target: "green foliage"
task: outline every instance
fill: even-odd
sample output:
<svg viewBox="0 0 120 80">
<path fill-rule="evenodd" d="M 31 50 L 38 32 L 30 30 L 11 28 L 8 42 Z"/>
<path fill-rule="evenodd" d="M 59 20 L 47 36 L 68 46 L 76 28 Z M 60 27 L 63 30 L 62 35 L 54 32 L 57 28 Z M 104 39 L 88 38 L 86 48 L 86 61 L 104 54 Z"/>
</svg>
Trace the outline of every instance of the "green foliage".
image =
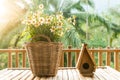
<svg viewBox="0 0 120 80">
<path fill-rule="evenodd" d="M 88 45 L 89 47 L 93 47 L 97 48 L 100 47 L 104 48 L 107 47 L 108 43 L 106 36 L 107 36 L 107 31 L 102 27 L 100 28 L 96 28 L 95 30 L 93 29 L 90 31 L 88 31 L 92 33 L 91 34 L 89 37 L 89 40 L 85 40 L 85 41 Z M 98 32 L 98 30 L 99 30 L 99 31 Z"/>
<path fill-rule="evenodd" d="M 0 53 L 0 70 L 6 68 L 8 68 L 8 53 Z M 16 59 L 15 61 L 16 57 L 16 56 L 14 52 L 12 54 L 12 67 L 16 67 Z M 19 53 L 19 66 L 17 67 L 22 68 L 22 55 L 23 54 Z M 26 64 L 27 69 L 29 66 L 28 58 L 27 57 Z"/>
<path fill-rule="evenodd" d="M 7 58 L 6 52 L 5 54 L 0 53 L 0 70 L 6 68 L 7 68 L 7 61 L 8 63 Z"/>
</svg>

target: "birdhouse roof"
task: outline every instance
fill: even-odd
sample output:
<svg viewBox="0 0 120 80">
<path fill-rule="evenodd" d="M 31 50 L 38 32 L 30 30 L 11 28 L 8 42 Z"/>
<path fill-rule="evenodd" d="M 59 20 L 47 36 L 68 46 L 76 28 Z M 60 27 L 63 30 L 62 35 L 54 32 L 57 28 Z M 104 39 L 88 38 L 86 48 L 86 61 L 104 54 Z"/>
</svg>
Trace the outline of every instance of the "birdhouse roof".
<svg viewBox="0 0 120 80">
<path fill-rule="evenodd" d="M 82 58 L 85 58 L 83 56 L 85 52 L 86 54 L 87 52 L 88 56 L 93 64 L 94 66 L 95 64 L 95 63 L 92 57 L 87 48 L 87 44 L 82 44 L 82 48 L 80 52 L 78 60 L 79 60 L 79 63 L 76 64 L 80 66 L 82 61 Z"/>
</svg>

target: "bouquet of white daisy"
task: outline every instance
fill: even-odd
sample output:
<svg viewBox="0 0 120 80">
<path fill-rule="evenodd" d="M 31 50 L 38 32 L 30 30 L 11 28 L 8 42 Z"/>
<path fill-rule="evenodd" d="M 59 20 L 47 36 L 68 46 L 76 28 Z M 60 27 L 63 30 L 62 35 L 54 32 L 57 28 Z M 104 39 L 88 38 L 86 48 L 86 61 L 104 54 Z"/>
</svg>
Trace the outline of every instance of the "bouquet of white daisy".
<svg viewBox="0 0 120 80">
<path fill-rule="evenodd" d="M 66 27 L 66 22 L 68 22 L 74 24 L 75 24 L 75 17 L 69 18 L 66 19 L 61 12 L 57 13 L 53 15 L 47 14 L 44 12 L 44 5 L 42 4 L 40 4 L 38 9 L 36 11 L 32 12 L 32 11 L 28 13 L 27 14 L 27 15 L 22 22 L 22 23 L 26 25 L 24 32 L 24 34 L 28 33 L 29 37 L 30 38 L 36 35 L 41 35 L 41 34 L 49 37 L 51 41 L 56 42 L 60 41 L 60 39 L 69 28 Z M 44 39 L 40 38 L 36 38 L 35 41 L 43 40 L 44 42 Z"/>
</svg>

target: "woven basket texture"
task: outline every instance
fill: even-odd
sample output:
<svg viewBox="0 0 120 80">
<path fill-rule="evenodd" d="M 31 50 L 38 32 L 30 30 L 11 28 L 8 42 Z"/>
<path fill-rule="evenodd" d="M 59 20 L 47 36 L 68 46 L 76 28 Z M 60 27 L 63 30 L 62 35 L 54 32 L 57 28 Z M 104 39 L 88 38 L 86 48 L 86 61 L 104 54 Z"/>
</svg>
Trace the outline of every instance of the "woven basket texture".
<svg viewBox="0 0 120 80">
<path fill-rule="evenodd" d="M 49 42 L 39 41 L 40 42 L 27 43 L 26 46 L 25 45 L 28 54 L 30 65 L 32 72 L 35 76 L 38 76 L 40 77 L 47 76 L 45 77 L 50 76 L 55 76 L 58 70 L 59 65 L 62 52 L 62 45 L 63 47 L 62 43 L 53 42 Z"/>
</svg>

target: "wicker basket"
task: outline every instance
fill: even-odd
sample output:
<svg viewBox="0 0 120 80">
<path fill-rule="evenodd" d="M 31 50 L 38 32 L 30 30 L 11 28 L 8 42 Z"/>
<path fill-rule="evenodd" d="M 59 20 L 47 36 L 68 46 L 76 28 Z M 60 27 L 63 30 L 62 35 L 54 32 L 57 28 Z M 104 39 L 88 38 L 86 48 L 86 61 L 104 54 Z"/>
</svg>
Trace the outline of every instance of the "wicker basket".
<svg viewBox="0 0 120 80">
<path fill-rule="evenodd" d="M 49 41 L 47 42 L 42 41 L 36 42 L 27 43 L 25 46 L 26 49 L 28 54 L 30 65 L 32 72 L 35 76 L 43 77 L 44 76 L 55 76 L 57 72 L 59 65 L 60 59 L 62 52 L 62 43 L 52 42 L 51 42 L 49 38 L 43 35 L 39 35 L 39 37 L 43 37 L 47 39 Z M 36 37 L 35 35 L 34 39 Z"/>
</svg>

